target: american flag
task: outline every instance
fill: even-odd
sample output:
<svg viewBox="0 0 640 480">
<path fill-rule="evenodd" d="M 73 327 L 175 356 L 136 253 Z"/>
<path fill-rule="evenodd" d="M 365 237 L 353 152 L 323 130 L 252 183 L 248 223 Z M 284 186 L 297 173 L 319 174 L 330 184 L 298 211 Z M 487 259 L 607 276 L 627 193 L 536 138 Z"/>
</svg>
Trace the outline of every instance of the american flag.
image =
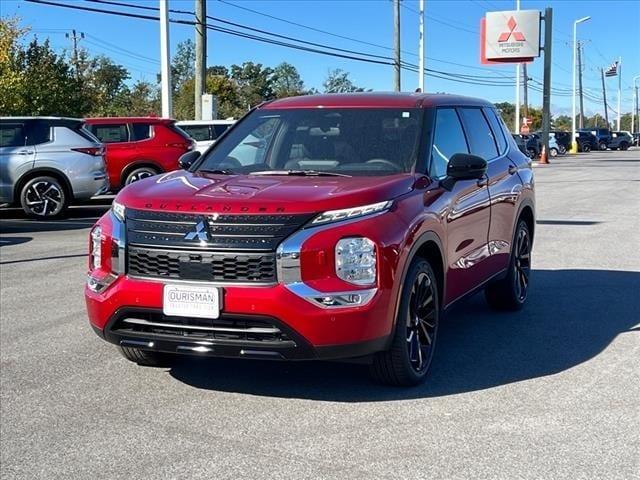
<svg viewBox="0 0 640 480">
<path fill-rule="evenodd" d="M 617 76 L 618 72 L 618 61 L 615 61 L 605 72 L 605 76 L 608 77 L 612 77 Z"/>
</svg>

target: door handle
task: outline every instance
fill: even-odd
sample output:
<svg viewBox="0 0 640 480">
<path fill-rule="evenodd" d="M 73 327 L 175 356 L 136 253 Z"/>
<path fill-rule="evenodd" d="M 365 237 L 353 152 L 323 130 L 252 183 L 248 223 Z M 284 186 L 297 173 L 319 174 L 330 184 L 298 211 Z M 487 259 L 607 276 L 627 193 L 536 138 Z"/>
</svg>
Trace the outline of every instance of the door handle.
<svg viewBox="0 0 640 480">
<path fill-rule="evenodd" d="M 484 176 L 478 179 L 477 184 L 478 187 L 483 187 L 488 185 L 488 180 L 489 180 L 487 175 L 484 175 Z"/>
<path fill-rule="evenodd" d="M 508 173 L 511 175 L 517 173 L 518 169 L 516 166 L 512 165 L 510 165 L 508 169 Z"/>
<path fill-rule="evenodd" d="M 22 155 L 30 155 L 34 153 L 34 151 L 26 150 L 21 150 L 17 152 L 17 154 Z"/>
</svg>

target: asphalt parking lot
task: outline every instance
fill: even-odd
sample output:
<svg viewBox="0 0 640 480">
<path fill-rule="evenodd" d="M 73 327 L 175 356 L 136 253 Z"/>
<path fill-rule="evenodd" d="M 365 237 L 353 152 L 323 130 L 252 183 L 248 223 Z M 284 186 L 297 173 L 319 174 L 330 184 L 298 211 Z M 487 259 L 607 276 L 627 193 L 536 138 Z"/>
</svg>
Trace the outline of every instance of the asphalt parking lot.
<svg viewBox="0 0 640 480">
<path fill-rule="evenodd" d="M 640 149 L 623 152 L 598 152 L 555 158 L 552 165 L 536 167 L 538 211 L 531 293 L 526 309 L 516 314 L 491 313 L 480 294 L 452 311 L 444 323 L 429 383 L 405 390 L 371 384 L 362 366 L 333 363 L 278 363 L 197 359 L 181 361 L 169 370 L 138 367 L 124 360 L 113 346 L 98 339 L 87 324 L 82 293 L 85 278 L 88 228 L 109 205 L 103 200 L 72 209 L 68 220 L 33 223 L 16 210 L 1 211 L 0 263 L 1 301 L 0 338 L 0 477 L 8 478 L 215 478 L 377 479 L 381 478 L 632 479 L 640 476 Z"/>
</svg>

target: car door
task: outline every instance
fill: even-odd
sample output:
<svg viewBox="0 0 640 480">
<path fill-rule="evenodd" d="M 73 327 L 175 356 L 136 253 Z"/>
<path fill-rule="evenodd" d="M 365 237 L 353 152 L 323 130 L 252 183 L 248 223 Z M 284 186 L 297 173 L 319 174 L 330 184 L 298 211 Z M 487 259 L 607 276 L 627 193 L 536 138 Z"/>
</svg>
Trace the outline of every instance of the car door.
<svg viewBox="0 0 640 480">
<path fill-rule="evenodd" d="M 446 237 L 445 245 L 447 260 L 447 274 L 444 306 L 448 305 L 483 282 L 487 276 L 485 262 L 488 257 L 487 241 L 490 219 L 489 195 L 486 180 L 460 180 L 451 185 L 451 191 L 441 196 L 447 200 L 441 211 Z M 448 161 L 455 153 L 469 153 L 469 143 L 456 108 L 437 108 L 434 113 L 432 143 L 430 155 L 429 175 L 433 179 L 445 179 Z"/>
<path fill-rule="evenodd" d="M 5 202 L 11 202 L 13 199 L 13 189 L 17 180 L 25 173 L 32 168 L 35 158 L 35 149 L 27 145 L 26 122 L 14 121 L 9 119 L 0 121 L 0 201 Z"/>
<path fill-rule="evenodd" d="M 491 107 L 466 113 L 465 120 L 474 122 L 473 130 L 478 135 L 483 135 L 487 140 L 486 150 L 491 152 L 492 157 L 488 158 L 488 167 L 487 172 L 489 184 L 489 193 L 491 201 L 491 222 L 489 231 L 488 244 L 491 255 L 488 265 L 492 276 L 507 268 L 509 262 L 514 225 L 519 200 L 522 190 L 522 183 L 517 173 L 517 164 L 509 158 L 509 154 L 519 154 L 510 152 L 504 127 L 497 113 Z"/>
<path fill-rule="evenodd" d="M 95 136 L 104 144 L 106 153 L 106 164 L 109 177 L 110 185 L 117 188 L 122 184 L 122 173 L 129 163 L 135 160 L 136 154 L 135 148 L 131 148 L 129 130 L 126 123 L 111 123 L 109 124 L 93 124 L 89 125 L 89 131 Z"/>
</svg>

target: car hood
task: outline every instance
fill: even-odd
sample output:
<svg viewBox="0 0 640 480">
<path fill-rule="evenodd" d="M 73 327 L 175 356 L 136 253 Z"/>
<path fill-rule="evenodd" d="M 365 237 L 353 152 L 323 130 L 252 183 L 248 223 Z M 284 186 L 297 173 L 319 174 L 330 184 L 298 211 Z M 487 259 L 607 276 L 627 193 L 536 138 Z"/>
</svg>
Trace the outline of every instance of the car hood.
<svg viewBox="0 0 640 480">
<path fill-rule="evenodd" d="M 180 170 L 145 179 L 128 186 L 119 193 L 116 200 L 127 208 L 187 212 L 272 213 L 308 213 L 367 205 L 392 199 L 411 191 L 417 177 L 411 173 L 386 176 L 352 177 L 321 177 L 234 175 L 221 175 L 192 173 Z"/>
</svg>

